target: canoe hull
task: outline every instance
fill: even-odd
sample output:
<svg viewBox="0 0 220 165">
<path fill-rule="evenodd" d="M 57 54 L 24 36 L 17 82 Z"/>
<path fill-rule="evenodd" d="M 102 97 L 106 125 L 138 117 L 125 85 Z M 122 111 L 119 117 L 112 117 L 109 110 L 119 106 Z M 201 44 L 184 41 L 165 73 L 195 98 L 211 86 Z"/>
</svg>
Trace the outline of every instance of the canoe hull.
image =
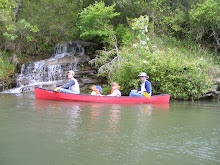
<svg viewBox="0 0 220 165">
<path fill-rule="evenodd" d="M 103 96 L 97 96 L 81 94 L 73 94 L 61 93 L 50 90 L 35 87 L 35 95 L 36 99 L 47 100 L 52 100 L 69 101 L 73 101 L 92 102 L 96 102 L 115 103 L 135 103 L 133 104 L 142 103 L 169 103 L 170 97 L 170 95 L 169 94 L 163 95 L 151 96 L 150 98 L 144 97 L 133 97 L 123 96 L 119 97 Z"/>
</svg>

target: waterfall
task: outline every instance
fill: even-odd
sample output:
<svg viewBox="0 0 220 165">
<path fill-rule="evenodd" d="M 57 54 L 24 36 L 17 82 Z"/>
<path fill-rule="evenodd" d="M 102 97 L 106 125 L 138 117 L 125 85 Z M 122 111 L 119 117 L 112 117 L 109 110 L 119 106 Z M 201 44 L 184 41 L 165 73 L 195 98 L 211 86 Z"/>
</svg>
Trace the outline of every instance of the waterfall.
<svg viewBox="0 0 220 165">
<path fill-rule="evenodd" d="M 63 44 L 57 44 L 55 47 L 54 59 L 55 58 L 62 58 L 66 56 L 74 56 L 77 52 L 78 54 L 76 55 L 80 56 L 83 56 L 84 54 L 84 49 L 81 44 L 76 43 L 78 44 L 76 44 L 72 42 L 68 42 Z"/>
<path fill-rule="evenodd" d="M 67 79 L 67 71 L 69 70 L 73 70 L 77 71 L 78 64 L 84 60 L 85 60 L 84 49 L 82 45 L 78 43 L 68 42 L 66 43 L 58 44 L 55 46 L 54 53 L 52 57 L 48 59 L 35 62 L 31 62 L 23 64 L 21 67 L 21 72 L 18 76 L 16 80 L 17 82 L 17 88 L 12 89 L 4 91 L 2 92 L 5 93 L 19 93 L 24 91 L 33 90 L 33 87 L 36 86 L 42 87 L 44 85 L 50 85 L 55 87 L 57 83 L 62 82 Z"/>
</svg>

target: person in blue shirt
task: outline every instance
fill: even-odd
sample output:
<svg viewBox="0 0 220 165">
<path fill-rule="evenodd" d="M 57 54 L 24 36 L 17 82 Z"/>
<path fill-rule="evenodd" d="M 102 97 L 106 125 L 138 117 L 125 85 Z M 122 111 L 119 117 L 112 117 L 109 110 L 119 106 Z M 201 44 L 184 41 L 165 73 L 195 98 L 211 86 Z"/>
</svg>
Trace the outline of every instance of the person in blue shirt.
<svg viewBox="0 0 220 165">
<path fill-rule="evenodd" d="M 80 92 L 80 90 L 79 85 L 77 81 L 74 77 L 75 74 L 74 71 L 70 70 L 69 72 L 68 70 L 68 80 L 69 78 L 68 82 L 60 87 L 58 87 L 55 89 L 53 90 L 63 93 L 79 94 Z"/>
<path fill-rule="evenodd" d="M 145 97 L 143 94 L 143 92 L 147 92 L 150 97 L 152 93 L 151 83 L 147 80 L 149 77 L 145 72 L 143 72 L 139 75 L 137 76 L 140 77 L 142 83 L 141 84 L 140 90 L 139 88 L 137 91 L 138 92 L 130 92 L 129 96 L 134 97 Z"/>
</svg>

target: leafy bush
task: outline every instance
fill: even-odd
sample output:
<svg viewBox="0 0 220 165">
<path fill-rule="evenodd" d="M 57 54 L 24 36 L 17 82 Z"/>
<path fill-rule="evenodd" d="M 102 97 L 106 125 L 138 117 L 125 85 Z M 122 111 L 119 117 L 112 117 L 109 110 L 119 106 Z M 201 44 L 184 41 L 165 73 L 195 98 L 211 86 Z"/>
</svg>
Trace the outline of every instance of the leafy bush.
<svg viewBox="0 0 220 165">
<path fill-rule="evenodd" d="M 10 55 L 9 54 L 4 52 L 0 52 L 0 56 L 1 54 L 0 59 L 0 80 L 3 79 L 7 79 L 10 75 L 11 74 L 14 72 L 15 66 L 15 65 L 10 62 L 9 62 L 8 58 L 10 58 Z"/>
<path fill-rule="evenodd" d="M 122 87 L 121 89 L 123 94 L 128 95 L 131 89 L 135 89 L 139 88 L 140 82 L 137 76 L 140 72 L 146 72 L 149 76 L 149 80 L 152 84 L 153 94 L 170 93 L 173 99 L 182 99 L 186 100 L 191 99 L 196 99 L 200 97 L 205 91 L 209 87 L 208 67 L 203 59 L 198 60 L 193 63 L 189 63 L 183 59 L 186 58 L 182 55 L 175 55 L 175 52 L 169 51 L 163 53 L 159 51 L 148 55 L 147 53 L 140 55 L 135 56 L 132 60 L 127 53 L 121 52 L 121 55 L 124 60 L 123 61 L 120 70 L 115 70 L 112 74 L 111 79 L 118 82 Z M 139 47 L 135 54 L 139 52 L 144 53 Z"/>
<path fill-rule="evenodd" d="M 168 39 L 158 41 L 156 37 L 150 41 L 150 39 L 147 27 L 148 20 L 148 16 L 143 16 L 139 18 L 132 20 L 131 28 L 134 30 L 134 34 L 131 35 L 138 37 L 133 38 L 131 42 L 126 45 L 122 47 L 122 49 L 119 54 L 119 58 L 113 62 L 108 64 L 108 69 L 104 74 L 108 73 L 110 82 L 115 81 L 119 83 L 123 95 L 128 95 L 131 89 L 135 89 L 139 88 L 140 84 L 140 79 L 136 76 L 142 72 L 146 72 L 149 76 L 149 80 L 152 84 L 153 95 L 160 94 L 171 93 L 171 98 L 176 99 L 187 100 L 192 99 L 196 99 L 200 97 L 210 85 L 210 70 L 212 70 L 209 66 L 209 64 L 212 60 L 206 58 L 204 52 L 199 54 L 194 50 L 183 46 L 182 42 L 177 40 L 173 40 L 169 41 Z M 164 47 L 165 44 L 164 41 L 168 41 L 170 42 L 169 46 Z M 194 51 L 192 55 L 192 50 Z M 136 26 L 137 28 L 133 27 Z"/>
</svg>

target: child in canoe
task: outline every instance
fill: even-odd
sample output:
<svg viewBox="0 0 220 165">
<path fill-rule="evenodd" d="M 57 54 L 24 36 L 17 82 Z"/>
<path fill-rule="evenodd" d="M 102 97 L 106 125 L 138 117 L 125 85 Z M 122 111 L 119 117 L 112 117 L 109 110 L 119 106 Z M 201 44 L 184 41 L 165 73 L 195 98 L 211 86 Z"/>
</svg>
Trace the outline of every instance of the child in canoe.
<svg viewBox="0 0 220 165">
<path fill-rule="evenodd" d="M 112 81 L 111 87 L 112 85 L 111 93 L 108 95 L 106 96 L 121 96 L 121 93 L 119 89 L 122 87 L 117 84 L 119 83 L 113 82 Z"/>
<path fill-rule="evenodd" d="M 102 92 L 102 87 L 97 85 L 98 86 L 92 86 L 91 89 L 92 90 L 91 95 L 102 95 L 100 94 L 104 92 Z"/>
</svg>

